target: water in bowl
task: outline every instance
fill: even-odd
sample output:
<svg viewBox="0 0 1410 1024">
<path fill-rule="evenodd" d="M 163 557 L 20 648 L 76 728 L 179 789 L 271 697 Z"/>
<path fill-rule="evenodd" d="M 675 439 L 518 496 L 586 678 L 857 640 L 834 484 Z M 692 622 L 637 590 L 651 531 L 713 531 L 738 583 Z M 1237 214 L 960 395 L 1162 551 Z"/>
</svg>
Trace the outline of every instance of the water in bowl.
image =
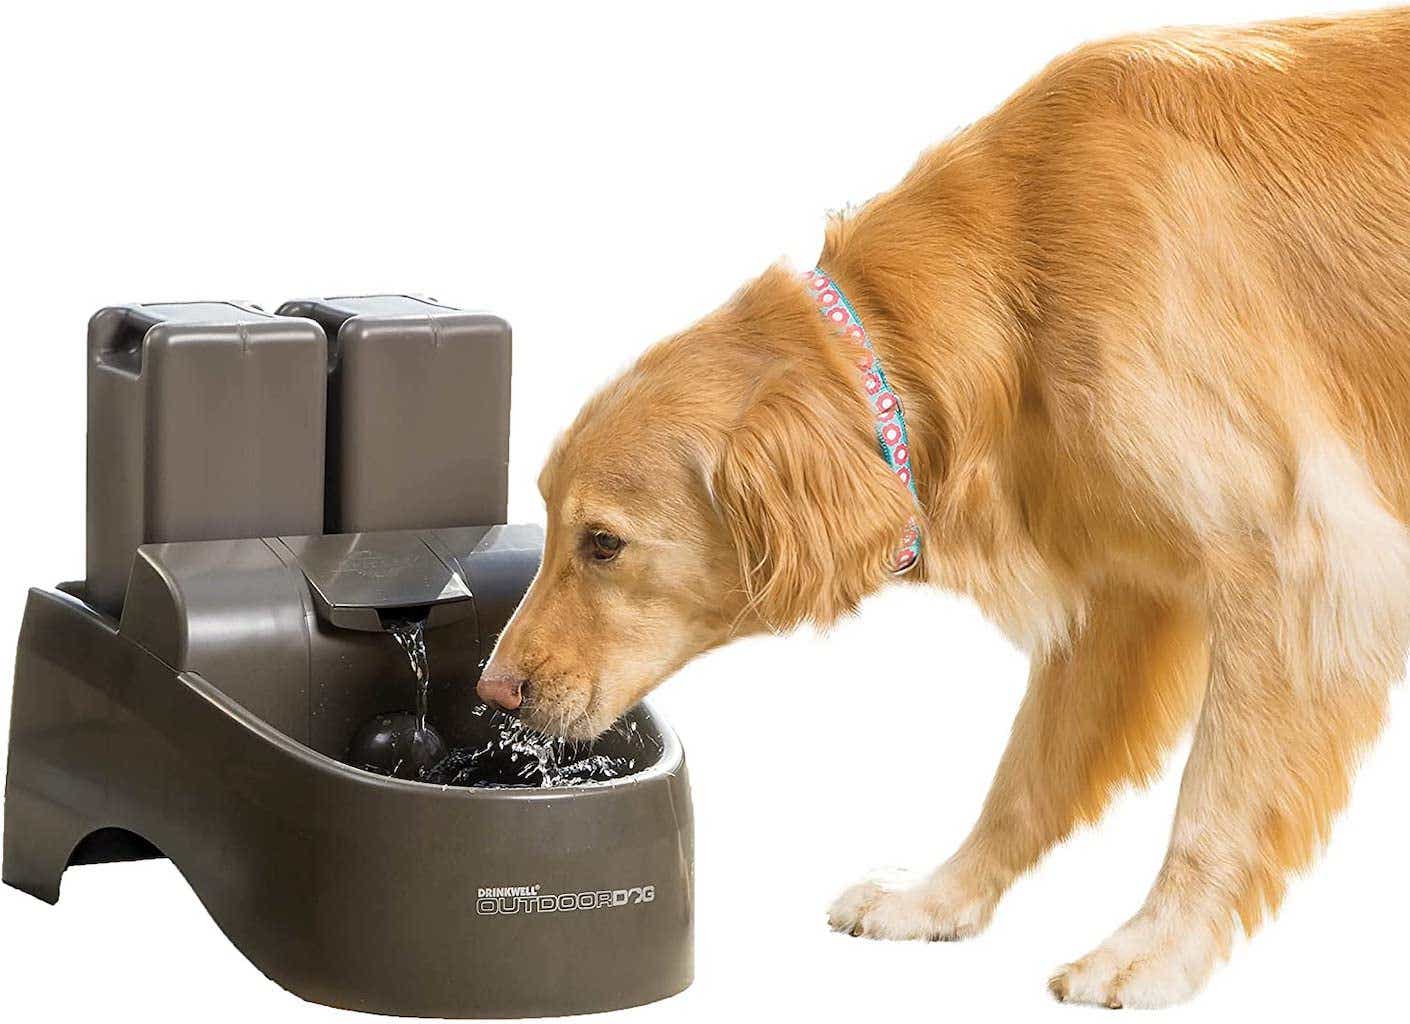
<svg viewBox="0 0 1410 1024">
<path fill-rule="evenodd" d="M 384 626 L 407 657 L 416 686 L 414 712 L 391 712 L 372 719 L 361 728 L 350 746 L 348 760 L 360 767 L 383 774 L 445 786 L 488 788 L 538 788 L 587 785 L 607 782 L 629 775 L 636 769 L 638 759 L 630 754 L 605 754 L 587 746 L 537 733 L 515 717 L 479 704 L 472 713 L 482 721 L 484 740 L 477 745 L 448 748 L 429 720 L 429 672 L 424 619 L 386 620 Z M 614 729 L 629 751 L 642 744 L 635 723 L 616 725 Z"/>
<path fill-rule="evenodd" d="M 635 757 L 593 752 L 590 747 L 536 733 L 516 718 L 480 704 L 474 713 L 486 721 L 489 738 L 479 746 L 454 748 L 421 779 L 433 784 L 495 788 L 574 786 L 611 781 L 631 773 L 638 763 Z M 631 736 L 635 735 L 635 723 L 629 727 Z"/>
</svg>

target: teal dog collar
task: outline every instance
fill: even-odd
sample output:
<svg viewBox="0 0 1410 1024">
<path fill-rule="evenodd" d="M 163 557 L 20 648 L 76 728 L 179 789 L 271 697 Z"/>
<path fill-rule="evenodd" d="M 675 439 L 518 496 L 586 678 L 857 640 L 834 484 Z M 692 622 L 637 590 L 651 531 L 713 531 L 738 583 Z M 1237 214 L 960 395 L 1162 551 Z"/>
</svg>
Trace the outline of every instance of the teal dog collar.
<svg viewBox="0 0 1410 1024">
<path fill-rule="evenodd" d="M 862 386 L 874 413 L 874 425 L 880 453 L 897 477 L 906 486 L 918 508 L 919 499 L 911 468 L 910 451 L 906 422 L 899 397 L 888 382 L 872 342 L 855 310 L 836 283 L 818 267 L 804 274 L 804 279 L 813 294 L 822 316 L 842 335 L 857 344 L 863 351 L 856 363 L 860 373 Z M 894 557 L 893 574 L 901 575 L 913 568 L 920 558 L 921 540 L 918 519 L 913 516 L 904 532 Z"/>
</svg>

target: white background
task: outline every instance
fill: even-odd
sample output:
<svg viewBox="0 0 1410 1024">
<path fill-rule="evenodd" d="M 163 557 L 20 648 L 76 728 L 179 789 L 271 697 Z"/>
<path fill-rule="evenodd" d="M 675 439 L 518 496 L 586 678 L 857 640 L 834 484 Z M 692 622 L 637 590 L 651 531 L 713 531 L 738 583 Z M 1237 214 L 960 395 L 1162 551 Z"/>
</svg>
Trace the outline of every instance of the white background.
<svg viewBox="0 0 1410 1024">
<path fill-rule="evenodd" d="M 0 507 L 0 623 L 6 680 L 26 587 L 83 574 L 84 321 L 100 305 L 179 298 L 241 298 L 272 306 L 294 296 L 411 290 L 505 315 L 516 327 L 511 518 L 542 521 L 533 479 L 549 444 L 588 393 L 654 339 L 695 319 L 779 255 L 806 266 L 818 252 L 824 213 L 889 187 L 922 149 L 990 109 L 1053 56 L 1084 39 L 1171 23 L 1246 20 L 1354 5 L 1265 2 L 887 4 L 873 1 L 847 8 L 818 3 L 655 5 L 617 14 L 598 4 L 528 11 L 527 5 L 181 5 L 135 12 L 32 3 L 7 10 L 0 44 L 2 360 L 6 500 Z M 980 803 L 1025 681 L 1025 662 L 965 600 L 896 587 L 830 635 L 747 641 L 691 665 L 657 695 L 690 752 L 698 822 L 698 980 L 684 995 L 617 1017 L 641 1022 L 780 1017 L 816 1020 L 931 1020 L 1072 1015 L 1045 994 L 1049 969 L 1088 950 L 1138 906 L 1163 854 L 1183 751 L 1160 786 L 1119 800 L 1101 827 L 1078 835 L 1014 888 L 985 936 L 959 945 L 883 945 L 829 934 L 822 913 L 836 891 L 876 865 L 932 866 L 961 839 Z M 263 978 L 222 936 L 167 862 L 75 869 L 54 909 L 8 888 L 0 892 L 0 1002 L 9 1016 L 338 1020 L 339 1012 L 302 1003 Z M 1384 743 L 1366 760 L 1352 805 L 1318 871 L 1294 886 L 1278 923 L 1238 951 L 1196 1003 L 1172 1014 L 1213 1022 L 1266 1014 L 1384 1015 L 1403 992 L 1407 882 L 1404 780 L 1410 777 L 1410 725 L 1402 686 Z"/>
</svg>

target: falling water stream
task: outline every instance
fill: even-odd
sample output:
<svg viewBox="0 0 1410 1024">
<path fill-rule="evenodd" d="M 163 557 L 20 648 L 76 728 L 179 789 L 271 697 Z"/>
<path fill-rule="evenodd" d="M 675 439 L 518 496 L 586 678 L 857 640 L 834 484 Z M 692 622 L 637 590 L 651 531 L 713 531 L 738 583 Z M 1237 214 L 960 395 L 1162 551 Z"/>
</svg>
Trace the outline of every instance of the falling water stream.
<svg viewBox="0 0 1410 1024">
<path fill-rule="evenodd" d="M 425 640 L 425 619 L 408 619 L 388 621 L 383 625 L 407 656 L 416 682 L 416 721 L 418 730 L 428 729 L 429 697 L 429 666 Z"/>
</svg>

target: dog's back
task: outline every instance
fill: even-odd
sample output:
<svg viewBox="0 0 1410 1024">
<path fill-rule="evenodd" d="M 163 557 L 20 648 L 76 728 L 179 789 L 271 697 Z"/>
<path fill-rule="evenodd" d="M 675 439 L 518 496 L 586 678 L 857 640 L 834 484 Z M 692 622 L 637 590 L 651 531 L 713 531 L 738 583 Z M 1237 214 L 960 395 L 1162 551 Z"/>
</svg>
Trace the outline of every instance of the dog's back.
<svg viewBox="0 0 1410 1024">
<path fill-rule="evenodd" d="M 1120 41 L 1095 47 L 1077 60 L 1102 65 L 1119 84 L 1108 94 L 1148 126 L 1153 137 L 1142 142 L 1174 157 L 1148 185 L 1146 213 L 1165 220 L 1157 225 L 1164 268 L 1159 285 L 1179 298 L 1162 304 L 1168 313 L 1192 309 L 1215 339 L 1254 338 L 1266 346 L 1254 358 L 1300 366 L 1302 380 L 1289 381 L 1295 405 L 1305 403 L 1305 385 L 1322 394 L 1338 420 L 1330 425 L 1362 445 L 1369 467 L 1402 517 L 1410 517 L 1410 8 L 1340 19 L 1290 22 L 1239 30 L 1174 32 L 1149 43 Z"/>
<path fill-rule="evenodd" d="M 1110 482 L 1113 507 L 1142 487 L 1154 506 L 1173 502 L 1171 521 L 1205 520 L 1221 503 L 1207 463 L 1223 463 L 1243 497 L 1274 506 L 1306 456 L 1345 443 L 1358 466 L 1336 472 L 1370 474 L 1376 499 L 1410 522 L 1410 8 L 1330 20 L 1299 20 L 1235 29 L 1187 29 L 1092 44 L 1057 60 L 993 115 L 922 161 L 906 183 L 923 196 L 927 174 L 969 152 L 1018 181 L 1010 228 L 1022 241 L 1030 319 L 1025 325 L 1042 380 L 1045 425 L 1055 428 L 1054 449 L 1102 455 L 1113 468 L 1142 462 L 1143 478 Z M 1111 437 L 1121 436 L 1129 452 L 1111 453 Z"/>
</svg>

